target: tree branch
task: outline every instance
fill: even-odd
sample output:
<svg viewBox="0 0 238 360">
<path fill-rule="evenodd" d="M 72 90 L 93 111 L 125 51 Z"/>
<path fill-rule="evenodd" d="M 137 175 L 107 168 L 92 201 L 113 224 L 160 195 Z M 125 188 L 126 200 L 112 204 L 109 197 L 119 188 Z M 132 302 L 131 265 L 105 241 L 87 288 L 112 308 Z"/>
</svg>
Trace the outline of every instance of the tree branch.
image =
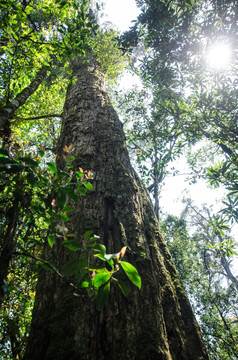
<svg viewBox="0 0 238 360">
<path fill-rule="evenodd" d="M 7 122 L 9 120 L 13 118 L 14 114 L 26 101 L 37 89 L 47 75 L 47 70 L 49 70 L 49 67 L 45 65 L 44 64 L 38 72 L 36 76 L 29 85 L 25 88 L 18 94 L 15 97 L 12 101 L 7 103 L 7 105 L 1 108 L 0 109 L 0 129 L 4 128 L 4 126 Z"/>
<path fill-rule="evenodd" d="M 217 141 L 219 140 L 214 140 L 212 139 L 212 135 L 208 133 L 202 129 L 201 130 L 202 134 L 208 139 L 210 140 L 219 146 L 227 155 L 231 156 L 233 153 L 231 149 L 227 146 L 221 142 Z"/>
<path fill-rule="evenodd" d="M 62 118 L 62 114 L 51 114 L 47 115 L 42 115 L 25 118 L 22 118 L 16 117 L 16 120 L 27 121 L 34 120 L 43 119 L 55 117 L 60 118 Z"/>
</svg>

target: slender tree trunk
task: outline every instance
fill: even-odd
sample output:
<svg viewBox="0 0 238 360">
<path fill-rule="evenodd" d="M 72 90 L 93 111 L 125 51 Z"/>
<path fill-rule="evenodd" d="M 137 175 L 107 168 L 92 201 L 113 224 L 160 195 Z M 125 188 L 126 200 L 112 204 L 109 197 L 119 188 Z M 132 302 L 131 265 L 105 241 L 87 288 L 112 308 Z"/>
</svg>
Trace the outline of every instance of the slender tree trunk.
<svg viewBox="0 0 238 360">
<path fill-rule="evenodd" d="M 232 283 L 236 288 L 238 291 L 238 280 L 233 274 L 231 270 L 229 261 L 228 261 L 226 256 L 221 251 L 220 257 L 220 261 L 222 266 L 223 266 L 225 273 L 227 277 Z M 216 234 L 218 237 L 220 244 L 222 244 L 223 240 L 223 239 L 220 233 L 218 232 L 216 232 Z"/>
<path fill-rule="evenodd" d="M 12 119 L 15 113 L 27 100 L 37 89 L 42 82 L 46 76 L 49 69 L 49 67 L 45 65 L 43 65 L 40 69 L 31 83 L 18 94 L 16 96 L 12 101 L 7 103 L 4 107 L 0 107 L 0 129 L 4 129 L 9 120 Z"/>
<path fill-rule="evenodd" d="M 154 183 L 153 194 L 155 205 L 154 204 L 155 213 L 159 221 L 159 214 L 160 210 L 159 201 L 159 169 L 158 171 L 159 164 L 159 160 L 157 154 L 157 148 L 155 151 L 155 159 L 153 165 L 153 177 Z"/>
<path fill-rule="evenodd" d="M 73 71 L 77 78 L 76 84 L 69 86 L 64 109 L 62 129 L 58 149 L 58 167 L 63 168 L 63 147 L 73 144 L 76 167 L 91 170 L 94 176 L 93 184 L 94 190 L 79 202 L 67 227 L 79 237 L 88 229 L 92 229 L 99 236 L 109 252 L 118 252 L 123 246 L 128 245 L 127 259 L 136 266 L 142 278 L 142 287 L 140 291 L 135 289 L 127 299 L 116 287 L 112 287 L 109 302 L 101 312 L 97 310 L 94 302 L 84 293 L 80 296 L 75 296 L 74 290 L 52 272 L 40 271 L 37 292 L 29 341 L 24 360 L 100 360 L 113 359 L 138 360 L 142 359 L 185 360 L 197 360 L 208 359 L 196 321 L 166 245 L 160 234 L 156 217 L 146 191 L 141 186 L 137 176 L 131 167 L 121 123 L 111 104 L 104 87 L 103 77 L 97 64 L 92 59 L 83 65 L 80 58 L 73 65 Z M 44 253 L 46 258 L 61 268 L 69 258 L 68 252 L 59 243 L 51 249 L 46 245 Z"/>
<path fill-rule="evenodd" d="M 227 146 L 224 144 L 219 140 L 214 140 L 212 136 L 212 135 L 202 129 L 201 128 L 202 133 L 205 137 L 213 142 L 219 146 L 227 155 L 231 156 L 233 155 L 233 151 Z"/>
</svg>

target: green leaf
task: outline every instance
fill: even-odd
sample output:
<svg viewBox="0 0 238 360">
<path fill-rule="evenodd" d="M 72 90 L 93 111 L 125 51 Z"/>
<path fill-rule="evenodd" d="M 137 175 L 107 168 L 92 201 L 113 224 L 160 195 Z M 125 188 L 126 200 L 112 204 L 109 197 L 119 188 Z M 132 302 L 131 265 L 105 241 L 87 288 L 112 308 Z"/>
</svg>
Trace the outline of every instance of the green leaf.
<svg viewBox="0 0 238 360">
<path fill-rule="evenodd" d="M 82 249 L 82 245 L 76 240 L 65 240 L 67 241 L 63 241 L 62 244 L 70 250 L 75 251 L 80 250 Z"/>
<path fill-rule="evenodd" d="M 83 281 L 80 286 L 81 288 L 85 288 L 89 287 L 90 283 L 87 281 Z"/>
<path fill-rule="evenodd" d="M 51 248 L 53 247 L 55 240 L 55 236 L 53 235 L 49 235 L 47 238 L 49 244 Z"/>
<path fill-rule="evenodd" d="M 83 236 L 85 239 L 89 239 L 90 237 L 93 233 L 93 231 L 91 230 L 89 230 L 85 232 Z"/>
<path fill-rule="evenodd" d="M 47 225 L 50 226 L 51 225 L 51 221 L 48 219 L 46 219 L 44 220 Z M 44 209 L 44 208 L 43 207 L 43 209 Z"/>
<path fill-rule="evenodd" d="M 37 264 L 41 266 L 43 268 L 48 271 L 52 271 L 56 268 L 50 264 L 46 262 L 40 261 L 38 261 Z"/>
<path fill-rule="evenodd" d="M 111 273 L 108 271 L 106 271 L 102 273 L 96 273 L 94 279 L 93 285 L 98 288 L 99 287 L 106 283 L 111 277 Z"/>
<path fill-rule="evenodd" d="M 57 203 L 60 209 L 63 209 L 66 201 L 66 191 L 65 193 L 64 189 L 60 188 L 62 189 L 58 189 L 57 194 L 56 192 Z"/>
<path fill-rule="evenodd" d="M 69 219 L 69 217 L 65 214 L 60 214 L 61 218 L 64 222 L 67 222 Z"/>
<path fill-rule="evenodd" d="M 77 184 L 79 185 L 77 186 L 79 191 L 81 195 L 85 196 L 86 194 L 87 193 L 85 188 L 83 188 L 81 184 Z"/>
<path fill-rule="evenodd" d="M 126 282 L 121 280 L 117 280 L 117 283 L 121 290 L 123 294 L 123 295 L 127 297 L 131 291 L 131 288 L 130 284 L 129 284 Z"/>
<path fill-rule="evenodd" d="M 108 261 L 107 260 L 103 254 L 99 253 L 100 254 L 95 254 L 94 257 L 97 257 L 104 261 Z"/>
<path fill-rule="evenodd" d="M 97 254 L 94 255 L 94 256 L 99 258 L 104 261 L 105 261 L 110 265 L 113 270 L 114 268 L 114 264 L 112 259 L 109 260 L 105 257 L 106 256 L 101 253 Z"/>
<path fill-rule="evenodd" d="M 110 282 L 107 282 L 105 286 L 99 289 L 98 293 L 96 297 L 96 305 L 98 309 L 99 310 L 103 309 L 104 306 L 107 302 L 109 297 L 110 289 Z"/>
<path fill-rule="evenodd" d="M 232 253 L 234 255 L 238 255 L 238 252 L 235 251 L 231 249 L 229 249 L 229 250 L 232 256 Z"/>
<path fill-rule="evenodd" d="M 75 172 L 77 180 L 81 180 L 79 179 L 84 175 L 83 172 L 77 171 Z"/>
<path fill-rule="evenodd" d="M 83 182 L 84 185 L 88 190 L 93 191 L 93 187 L 91 183 L 89 182 Z"/>
<path fill-rule="evenodd" d="M 92 249 L 92 250 L 97 251 L 98 251 L 104 255 L 106 254 L 106 247 L 102 244 L 93 244 Z M 106 260 L 105 257 L 104 259 Z"/>
<path fill-rule="evenodd" d="M 75 191 L 75 190 L 67 186 L 66 185 L 65 190 L 70 198 L 75 202 L 77 203 L 78 201 L 78 195 Z"/>
<path fill-rule="evenodd" d="M 130 280 L 133 284 L 139 288 L 141 288 L 141 277 L 139 275 L 137 270 L 134 266 L 127 262 L 123 261 L 120 262 L 120 263 L 123 269 Z"/>
<path fill-rule="evenodd" d="M 56 164 L 51 163 L 53 162 L 48 162 L 47 164 L 49 169 L 53 172 L 53 173 L 58 174 L 58 171 L 55 165 Z"/>
<path fill-rule="evenodd" d="M 67 205 L 63 208 L 63 212 L 72 212 L 73 210 L 71 206 Z"/>
</svg>

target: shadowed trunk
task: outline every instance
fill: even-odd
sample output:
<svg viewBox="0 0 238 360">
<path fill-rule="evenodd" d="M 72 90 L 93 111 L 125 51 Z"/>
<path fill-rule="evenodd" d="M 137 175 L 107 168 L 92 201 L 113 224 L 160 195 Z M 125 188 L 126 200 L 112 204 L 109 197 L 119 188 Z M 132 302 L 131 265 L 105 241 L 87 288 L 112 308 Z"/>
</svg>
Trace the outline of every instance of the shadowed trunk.
<svg viewBox="0 0 238 360">
<path fill-rule="evenodd" d="M 18 220 L 19 222 L 20 203 L 18 199 L 15 199 L 12 207 L 8 210 L 7 215 L 8 220 L 6 220 L 6 232 L 1 240 L 0 257 L 0 306 L 1 306 L 5 293 L 4 289 L 5 281 L 9 271 L 9 264 L 12 258 L 15 249 L 16 243 L 16 231 Z"/>
<path fill-rule="evenodd" d="M 73 62 L 73 72 L 77 77 L 76 85 L 69 85 L 63 116 L 63 123 L 58 148 L 57 164 L 59 168 L 64 168 L 63 147 L 72 144 L 75 158 L 75 167 L 91 170 L 94 176 L 93 182 L 94 190 L 79 201 L 67 227 L 80 238 L 86 229 L 92 229 L 101 239 L 110 253 L 118 252 L 123 246 L 128 245 L 127 259 L 136 266 L 142 278 L 142 290 L 134 289 L 127 299 L 116 287 L 112 287 L 108 303 L 102 311 L 97 310 L 94 302 L 90 300 L 84 291 L 81 296 L 74 296 L 74 290 L 52 272 L 40 271 L 35 305 L 29 342 L 24 360 L 87 360 L 126 359 L 200 360 L 208 358 L 202 342 L 199 329 L 166 245 L 160 234 L 156 217 L 146 191 L 141 187 L 139 179 L 131 167 L 121 124 L 105 90 L 103 77 L 97 63 L 91 59 L 84 65 L 79 58 Z M 45 258 L 61 268 L 70 255 L 58 242 L 51 250 L 47 245 L 44 251 Z"/>
</svg>

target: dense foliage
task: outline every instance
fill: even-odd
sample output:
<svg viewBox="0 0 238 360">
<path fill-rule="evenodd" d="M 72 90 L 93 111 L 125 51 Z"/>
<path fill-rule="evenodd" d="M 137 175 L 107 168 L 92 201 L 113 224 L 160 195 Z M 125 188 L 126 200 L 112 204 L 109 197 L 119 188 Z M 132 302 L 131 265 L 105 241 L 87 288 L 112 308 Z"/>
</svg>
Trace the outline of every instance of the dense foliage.
<svg viewBox="0 0 238 360">
<path fill-rule="evenodd" d="M 172 216 L 168 216 L 162 223 L 162 229 L 167 240 L 169 247 L 186 290 L 189 295 L 194 311 L 199 321 L 205 342 L 211 359 L 235 359 L 237 356 L 237 339 L 238 335 L 237 322 L 237 297 L 238 283 L 237 279 L 233 274 L 233 268 L 232 257 L 234 253 L 234 242 L 230 236 L 228 228 L 224 227 L 222 231 L 223 237 L 220 232 L 214 232 L 210 224 L 212 216 L 211 212 L 207 208 L 203 208 L 200 212 L 189 200 L 187 204 L 186 216 L 179 218 Z M 193 230 L 187 231 L 192 226 Z"/>
<path fill-rule="evenodd" d="M 185 144 L 193 144 L 205 138 L 209 140 L 211 150 L 221 153 L 220 162 L 206 170 L 206 177 L 214 186 L 225 185 L 229 192 L 224 211 L 228 220 L 236 220 L 237 194 L 237 178 L 236 174 L 237 162 L 237 111 L 236 107 L 237 89 L 237 57 L 236 44 L 234 40 L 237 35 L 237 1 L 210 1 L 206 2 L 194 1 L 137 1 L 142 11 L 135 26 L 128 33 L 124 34 L 122 44 L 132 47 L 143 42 L 145 53 L 138 66 L 139 71 L 146 87 L 145 91 L 150 94 L 150 101 L 145 104 L 146 116 L 142 115 L 143 121 L 150 125 L 145 126 L 143 122 L 135 122 L 129 136 L 134 141 L 140 133 L 145 140 L 149 136 L 149 146 L 142 154 L 144 159 L 150 159 L 154 167 L 154 179 L 160 183 L 162 162 L 159 156 L 156 162 L 158 147 L 166 148 L 168 152 L 166 159 L 173 160 Z M 232 61 L 225 68 L 213 69 L 207 64 L 206 55 L 213 43 L 228 43 L 232 48 Z M 152 130 L 154 137 L 145 133 Z M 149 158 L 154 150 L 154 160 Z M 141 117 L 141 109 L 136 116 Z M 196 171 L 201 174 L 201 169 Z M 160 143 L 156 141 L 159 137 Z"/>
</svg>

